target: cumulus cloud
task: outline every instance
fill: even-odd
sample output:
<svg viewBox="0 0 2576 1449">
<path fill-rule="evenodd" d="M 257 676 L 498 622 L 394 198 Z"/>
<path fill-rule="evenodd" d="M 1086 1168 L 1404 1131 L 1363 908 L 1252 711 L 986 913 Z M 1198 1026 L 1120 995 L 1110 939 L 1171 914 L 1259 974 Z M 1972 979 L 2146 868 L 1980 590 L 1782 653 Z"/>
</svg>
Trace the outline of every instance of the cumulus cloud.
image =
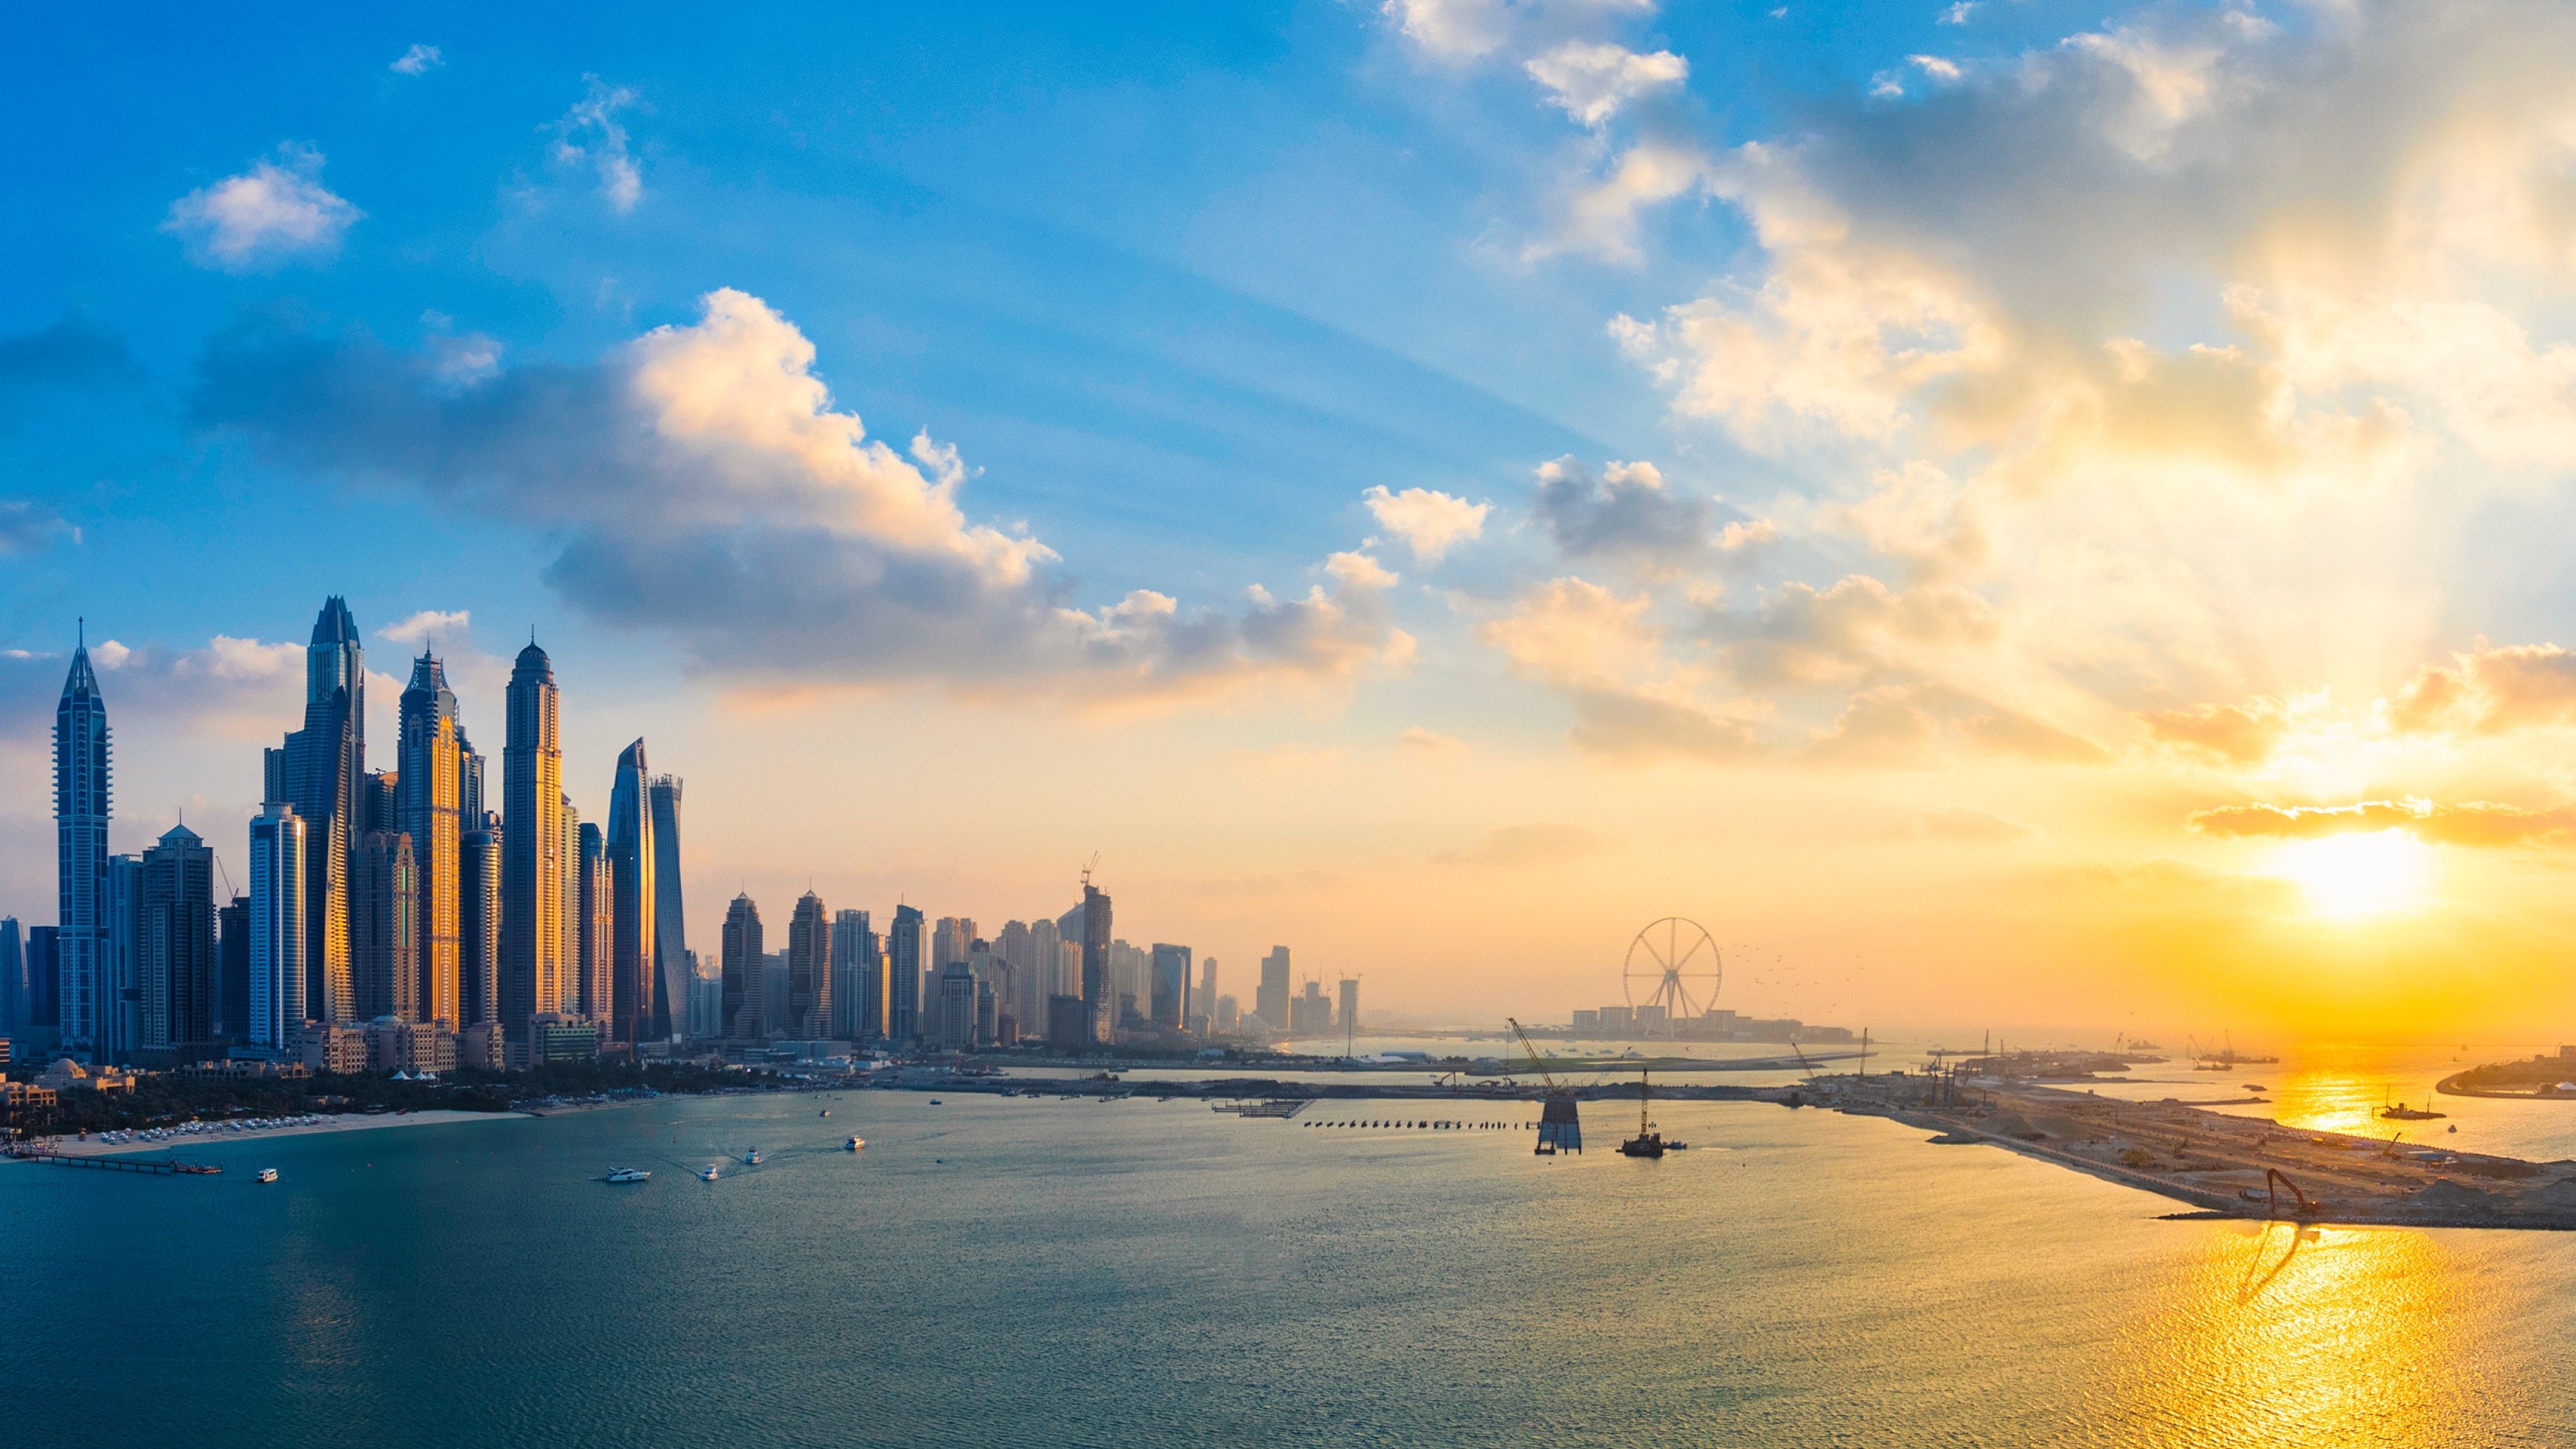
<svg viewBox="0 0 2576 1449">
<path fill-rule="evenodd" d="M 2404 830 L 2427 842 L 2474 847 L 2493 847 L 2550 842 L 2576 828 L 2576 811 L 2564 807 L 2539 811 L 2486 802 L 2438 803 L 2423 799 L 2363 801 L 2339 806 L 2282 806 L 2259 802 L 2203 810 L 2188 817 L 2190 828 L 2216 837 L 2308 839 L 2340 834 Z"/>
<path fill-rule="evenodd" d="M 1363 498 L 1376 522 L 1407 544 L 1419 563 L 1437 563 L 1452 547 L 1479 538 L 1492 505 L 1473 502 L 1441 492 L 1417 487 L 1394 493 L 1382 486 L 1373 486 Z"/>
<path fill-rule="evenodd" d="M 190 406 L 199 426 L 242 434 L 277 462 L 310 473 L 422 490 L 440 504 L 525 525 L 558 542 L 543 577 L 562 597 L 598 620 L 665 633 L 708 672 L 793 681 L 938 680 L 960 685 L 1043 677 L 1100 699 L 1170 699 L 1261 684 L 1340 686 L 1368 669 L 1407 667 L 1415 644 L 1392 623 L 1385 595 L 1396 576 L 1361 552 L 1334 555 L 1304 593 L 1282 597 L 1256 585 L 1233 610 L 1183 609 L 1174 596 L 1139 589 L 1108 605 L 1078 608 L 1052 550 L 1024 533 L 970 520 L 959 500 L 969 472 L 954 448 L 917 434 L 901 452 L 872 437 L 815 374 L 812 342 L 762 300 L 729 288 L 706 295 L 698 322 L 655 328 L 588 365 L 535 364 L 456 379 L 433 352 L 401 353 L 362 335 L 327 336 L 253 316 L 210 343 Z"/>
<path fill-rule="evenodd" d="M 2253 765 L 2268 759 L 2289 731 L 2291 721 L 2280 701 L 2259 698 L 2244 705 L 2210 703 L 2182 709 L 2139 712 L 2135 717 L 2153 740 L 2227 765 Z"/>
<path fill-rule="evenodd" d="M 2388 711 L 2391 724 L 2403 733 L 2420 734 L 2451 732 L 2490 735 L 2525 728 L 2564 725 L 2576 721 L 2576 654 L 2552 644 L 2495 647 L 2482 645 L 2469 653 L 2453 655 L 2451 665 L 2426 667 L 2397 694 Z"/>
<path fill-rule="evenodd" d="M 440 47 L 415 42 L 390 64 L 389 69 L 396 73 L 408 76 L 419 76 L 444 64 Z"/>
<path fill-rule="evenodd" d="M 588 92 L 555 123 L 554 163 L 561 169 L 587 169 L 595 174 L 601 198 L 618 214 L 630 213 L 642 199 L 644 188 L 640 163 L 631 155 L 629 132 L 619 114 L 637 103 L 638 95 L 630 88 L 609 86 L 595 75 L 584 76 Z"/>
<path fill-rule="evenodd" d="M 1684 84 L 1689 73 L 1686 60 L 1666 50 L 1642 55 L 1615 44 L 1569 42 L 1524 63 L 1527 73 L 1549 91 L 1549 99 L 1580 124 L 1597 130 L 1625 105 L 1643 95 Z"/>
<path fill-rule="evenodd" d="M 1647 616 L 1652 600 L 1644 595 L 1626 597 L 1578 577 L 1561 577 L 1526 593 L 1507 617 L 1485 621 L 1479 632 L 1484 641 L 1501 649 L 1517 671 L 1557 686 L 1599 687 L 1654 668 L 1658 660 L 1660 631 Z"/>
<path fill-rule="evenodd" d="M 1606 21 L 1654 13 L 1656 0 L 1382 0 L 1380 11 L 1404 37 L 1429 58 L 1448 63 L 1471 62 L 1507 48 L 1522 48 L 1568 34 L 1584 32 Z"/>
<path fill-rule="evenodd" d="M 181 238 L 193 262 L 225 271 L 260 270 L 294 260 L 326 259 L 337 254 L 343 234 L 365 213 L 323 186 L 319 178 L 326 158 L 315 148 L 288 143 L 280 146 L 274 158 L 255 162 L 251 169 L 192 192 L 173 203 L 161 230 Z"/>
<path fill-rule="evenodd" d="M 88 649 L 113 721 L 147 717 L 182 723 L 193 730 L 236 738 L 259 737 L 300 723 L 305 661 L 303 645 L 217 635 L 197 649 L 176 649 L 154 644 L 130 646 L 110 637 Z M 31 739 L 50 729 L 53 707 L 69 666 L 69 652 L 0 651 L 0 736 Z"/>
<path fill-rule="evenodd" d="M 1704 706 L 1695 700 L 1652 689 L 1623 691 L 1581 687 L 1570 694 L 1578 719 L 1568 738 L 1580 750 L 1619 759 L 1638 760 L 1672 757 L 1711 763 L 1741 763 L 1765 752 L 1753 722 L 1736 714 Z"/>
<path fill-rule="evenodd" d="M 1889 671 L 1918 672 L 1935 656 L 1983 645 L 1998 637 L 1999 615 L 1983 597 L 1957 585 L 1935 584 L 1899 591 L 1867 575 L 1850 575 L 1821 590 L 1796 581 L 1779 586 L 1750 614 L 1712 614 L 1705 625 L 1732 674 L 1750 686 L 1855 681 Z"/>
<path fill-rule="evenodd" d="M 1537 471 L 1536 514 L 1567 558 L 1607 558 L 1663 570 L 1696 561 L 1707 550 L 1711 505 L 1704 499 L 1681 497 L 1667 490 L 1662 474 L 1652 463 L 1612 461 L 1597 476 L 1571 456 L 1545 463 Z M 1747 535 L 1740 543 L 1759 542 Z"/>
<path fill-rule="evenodd" d="M 1863 768 L 1918 768 L 1932 765 L 1948 750 L 2041 763 L 2096 764 L 2107 762 L 2109 753 L 2091 741 L 2026 714 L 1939 684 L 1877 686 L 1856 692 L 1831 726 L 1817 733 L 1804 752 L 1810 762 L 1828 766 Z"/>
</svg>

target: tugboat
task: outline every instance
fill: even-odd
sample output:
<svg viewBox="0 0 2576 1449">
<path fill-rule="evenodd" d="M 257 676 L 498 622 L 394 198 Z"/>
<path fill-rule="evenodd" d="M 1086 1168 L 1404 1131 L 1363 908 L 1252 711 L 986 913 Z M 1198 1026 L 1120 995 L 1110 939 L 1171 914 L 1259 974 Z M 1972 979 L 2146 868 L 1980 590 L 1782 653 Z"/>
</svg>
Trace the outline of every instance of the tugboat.
<svg viewBox="0 0 2576 1449">
<path fill-rule="evenodd" d="M 272 1167 L 260 1169 L 256 1176 L 255 1180 L 260 1183 L 273 1183 L 279 1180 L 279 1174 L 277 1169 Z"/>
<path fill-rule="evenodd" d="M 1638 1135 L 1622 1143 L 1620 1153 L 1631 1157 L 1661 1159 L 1669 1146 L 1659 1133 L 1651 1130 L 1652 1125 L 1648 1119 L 1649 1082 L 1647 1073 L 1641 1069 L 1640 1096 L 1640 1131 Z"/>
<path fill-rule="evenodd" d="M 844 1144 L 844 1150 L 855 1153 L 861 1150 L 865 1146 L 864 1139 L 856 1135 L 851 1135 Z"/>
<path fill-rule="evenodd" d="M 609 1183 L 618 1184 L 641 1183 L 649 1180 L 651 1171 L 629 1167 L 620 1167 L 612 1171 L 604 1180 Z"/>
</svg>

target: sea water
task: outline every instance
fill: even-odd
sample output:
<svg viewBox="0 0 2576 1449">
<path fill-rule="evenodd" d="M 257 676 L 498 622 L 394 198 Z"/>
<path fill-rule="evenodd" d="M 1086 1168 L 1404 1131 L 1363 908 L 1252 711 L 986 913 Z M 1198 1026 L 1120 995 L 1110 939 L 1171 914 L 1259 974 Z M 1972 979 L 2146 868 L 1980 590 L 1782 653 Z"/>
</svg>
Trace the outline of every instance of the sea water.
<svg viewBox="0 0 2576 1449">
<path fill-rule="evenodd" d="M 1657 1162 L 1617 1156 L 1633 1105 L 1586 1103 L 1587 1155 L 1535 1158 L 1526 1104 L 1319 1103 L 1291 1121 L 1234 1118 L 1200 1103 L 860 1092 L 666 1100 L 544 1117 L 183 1146 L 222 1176 L 151 1178 L 30 1165 L 0 1167 L 8 1247 L 0 1330 L 14 1388 L 0 1440 L 43 1445 L 1348 1445 L 2475 1445 L 2576 1443 L 2565 1343 L 2576 1326 L 2576 1234 L 2322 1229 L 2165 1219 L 2182 1205 L 1983 1146 L 1939 1146 L 1893 1122 L 1753 1104 L 1657 1102 L 1658 1125 L 1692 1147 Z M 2529 1151 L 2576 1140 L 2576 1104 L 2477 1103 L 2494 1118 Z M 1437 1120 L 1501 1123 L 1494 1131 L 1324 1124 Z M 2189 1096 L 2210 1078 L 2179 1076 L 2125 1091 Z M 654 1171 L 640 1186 L 598 1181 L 626 1164 Z M 2290 1065 L 2276 1089 L 2335 1070 Z"/>
</svg>

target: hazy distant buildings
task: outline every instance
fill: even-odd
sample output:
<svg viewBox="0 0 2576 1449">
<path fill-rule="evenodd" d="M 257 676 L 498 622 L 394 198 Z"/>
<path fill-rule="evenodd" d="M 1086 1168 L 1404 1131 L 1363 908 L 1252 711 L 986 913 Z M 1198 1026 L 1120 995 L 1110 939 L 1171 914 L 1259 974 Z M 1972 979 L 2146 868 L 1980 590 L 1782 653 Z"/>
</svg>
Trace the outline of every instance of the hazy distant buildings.
<svg viewBox="0 0 2576 1449">
<path fill-rule="evenodd" d="M 787 958 L 788 983 L 786 1036 L 803 1041 L 832 1038 L 835 1034 L 831 1017 L 832 969 L 831 918 L 821 898 L 810 890 L 798 901 L 791 919 Z"/>
<path fill-rule="evenodd" d="M 648 790 L 653 842 L 652 893 L 654 902 L 649 1009 L 638 1007 L 638 1019 L 649 1019 L 648 1038 L 665 1041 L 684 1032 L 674 1027 L 684 1013 L 691 975 L 685 942 L 680 809 L 684 787 L 678 776 L 664 775 L 650 779 Z M 638 764 L 641 768 L 641 740 L 637 742 Z"/>
<path fill-rule="evenodd" d="M 945 1051 L 965 1051 L 976 1045 L 976 1016 L 977 984 L 970 966 L 962 960 L 944 967 L 939 974 L 939 1026 L 935 1044 Z"/>
<path fill-rule="evenodd" d="M 539 1015 L 559 1014 L 563 1008 L 565 919 L 564 800 L 559 725 L 559 695 L 549 657 L 533 641 L 518 653 L 507 684 L 503 779 L 498 1017 L 509 1040 L 525 1044 L 531 1022 Z"/>
<path fill-rule="evenodd" d="M 464 825 L 461 809 L 461 751 L 457 699 L 446 683 L 442 663 L 425 651 L 416 661 L 399 704 L 399 766 L 396 777 L 396 828 L 411 838 L 416 874 L 416 913 L 419 944 L 415 954 L 419 982 L 415 995 L 418 1020 L 444 1022 L 452 1032 L 460 1017 L 461 845 Z"/>
<path fill-rule="evenodd" d="M 762 924 L 755 904 L 747 894 L 738 894 L 730 904 L 722 929 L 722 957 L 724 1036 L 727 1041 L 746 1043 L 766 1040 L 767 987 Z"/>
<path fill-rule="evenodd" d="M 1265 1028 L 1274 1032 L 1290 1032 L 1291 959 L 1289 948 L 1281 944 L 1272 948 L 1262 961 L 1259 983 L 1256 990 L 1254 1011 Z"/>
<path fill-rule="evenodd" d="M 107 885 L 110 805 L 110 735 L 106 708 L 84 643 L 76 647 L 58 703 L 54 732 L 55 802 L 58 843 L 58 928 L 52 943 L 56 969 L 55 1014 L 59 1048 L 77 1057 L 96 1060 L 102 1031 L 101 971 L 107 947 L 104 910 Z"/>
<path fill-rule="evenodd" d="M 307 857 L 305 825 L 286 804 L 271 801 L 249 825 L 249 994 L 245 1038 L 250 1047 L 281 1056 L 294 1047 L 303 1022 L 306 999 L 305 962 L 306 947 L 304 870 Z"/>
<path fill-rule="evenodd" d="M 1335 1023 L 1347 1037 L 1356 1032 L 1359 1019 L 1359 980 L 1355 977 L 1340 978 L 1338 985 L 1338 1005 Z"/>
<path fill-rule="evenodd" d="M 605 845 L 611 892 L 611 1040 L 630 1045 L 653 1037 L 658 948 L 656 867 L 659 863 L 644 742 L 640 737 L 620 754 L 612 781 Z"/>
</svg>

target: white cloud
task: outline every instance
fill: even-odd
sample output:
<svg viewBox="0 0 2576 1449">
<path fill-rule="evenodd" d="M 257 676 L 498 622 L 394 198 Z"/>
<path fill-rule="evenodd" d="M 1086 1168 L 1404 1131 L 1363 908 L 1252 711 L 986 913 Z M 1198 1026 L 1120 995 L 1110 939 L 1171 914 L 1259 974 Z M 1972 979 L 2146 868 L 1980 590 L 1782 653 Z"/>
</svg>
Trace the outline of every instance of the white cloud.
<svg viewBox="0 0 2576 1449">
<path fill-rule="evenodd" d="M 397 642 L 426 647 L 440 640 L 460 641 L 471 637 L 470 610 L 448 611 L 422 610 L 377 631 L 380 637 Z"/>
<path fill-rule="evenodd" d="M 390 64 L 389 69 L 397 73 L 409 76 L 418 76 L 444 64 L 440 47 L 416 42 Z"/>
<path fill-rule="evenodd" d="M 320 184 L 319 175 L 326 159 L 317 149 L 291 144 L 281 145 L 274 160 L 257 161 L 251 169 L 190 193 L 172 204 L 161 230 L 182 238 L 193 261 L 226 271 L 258 270 L 291 260 L 334 256 L 345 231 L 365 214 Z"/>
<path fill-rule="evenodd" d="M 1364 501 L 1379 525 L 1403 540 L 1421 564 L 1437 563 L 1452 547 L 1479 538 L 1492 505 L 1472 502 L 1434 490 L 1413 487 L 1394 494 L 1382 486 L 1374 486 L 1364 494 Z"/>
<path fill-rule="evenodd" d="M 1448 63 L 1470 62 L 1502 49 L 1529 46 L 1589 29 L 1607 20 L 1655 13 L 1655 0 L 1382 0 L 1379 12 L 1428 57 Z"/>
<path fill-rule="evenodd" d="M 1966 25 L 1980 5 L 1980 0 L 1957 0 L 1938 17 L 1936 23 L 1955 26 Z"/>
<path fill-rule="evenodd" d="M 1942 57 L 1924 54 L 1916 54 L 1908 56 L 1908 61 L 1934 80 L 1945 83 L 1955 83 L 1962 78 L 1963 73 L 1959 65 L 1952 61 Z"/>
<path fill-rule="evenodd" d="M 630 153 L 630 136 L 618 113 L 637 103 L 637 93 L 625 87 L 609 87 L 595 75 L 584 77 L 588 91 L 556 124 L 555 163 L 564 168 L 590 168 L 596 175 L 601 196 L 619 214 L 631 212 L 644 196 L 641 166 Z"/>
<path fill-rule="evenodd" d="M 1570 42 L 1525 62 L 1526 72 L 1550 92 L 1550 100 L 1580 124 L 1597 130 L 1631 100 L 1661 89 L 1681 86 L 1688 77 L 1688 62 L 1667 50 L 1642 55 L 1615 44 Z"/>
<path fill-rule="evenodd" d="M 1706 188 L 1711 177 L 1707 158 L 1693 147 L 1662 140 L 1646 140 L 1617 155 L 1606 176 L 1585 179 L 1573 188 L 1557 236 L 1524 247 L 1525 261 L 1567 252 L 1585 254 L 1613 263 L 1632 264 L 1644 261 L 1639 235 L 1645 211 Z"/>
</svg>

